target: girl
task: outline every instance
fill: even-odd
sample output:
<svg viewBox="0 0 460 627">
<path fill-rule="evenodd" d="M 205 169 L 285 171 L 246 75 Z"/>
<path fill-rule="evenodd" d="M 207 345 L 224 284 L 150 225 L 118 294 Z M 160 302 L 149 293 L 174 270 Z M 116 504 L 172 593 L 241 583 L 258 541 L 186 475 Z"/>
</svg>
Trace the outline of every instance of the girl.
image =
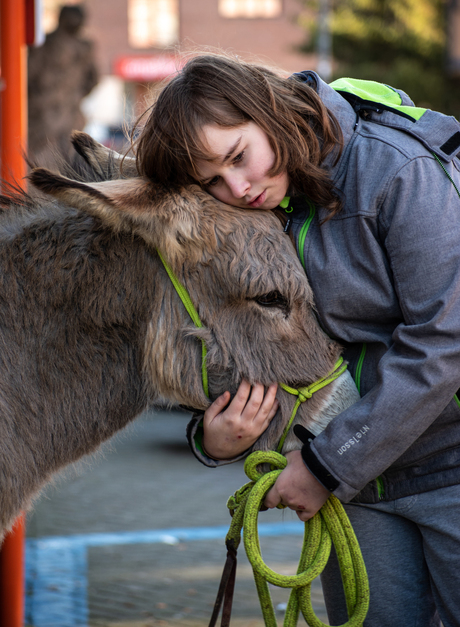
<svg viewBox="0 0 460 627">
<path fill-rule="evenodd" d="M 360 543 L 370 580 L 371 602 L 365 626 L 378 627 L 460 625 L 460 524 L 460 406 L 455 394 L 460 382 L 460 202 L 456 186 L 460 184 L 459 163 L 454 157 L 460 146 L 460 125 L 452 119 L 430 111 L 413 132 L 412 123 L 403 117 L 393 127 L 386 125 L 385 109 L 364 114 L 312 72 L 286 77 L 266 68 L 222 56 L 207 55 L 194 58 L 166 85 L 151 109 L 136 146 L 139 173 L 162 185 L 181 186 L 188 182 L 198 183 L 217 199 L 240 208 L 274 211 L 286 221 L 285 208 L 289 207 L 289 229 L 315 295 L 319 321 L 327 333 L 341 343 L 362 399 L 331 422 L 323 433 L 288 455 L 288 465 L 264 500 L 268 508 L 281 502 L 296 511 L 302 521 L 314 516 L 332 491 L 344 504 Z M 276 413 L 275 384 L 266 391 L 243 381 L 231 403 L 228 391 L 208 408 L 203 418 L 205 455 L 196 453 L 209 467 L 229 462 L 248 451 Z M 348 620 L 334 554 L 321 578 L 331 625 Z M 399 91 L 403 104 L 413 105 L 404 93 Z"/>
</svg>

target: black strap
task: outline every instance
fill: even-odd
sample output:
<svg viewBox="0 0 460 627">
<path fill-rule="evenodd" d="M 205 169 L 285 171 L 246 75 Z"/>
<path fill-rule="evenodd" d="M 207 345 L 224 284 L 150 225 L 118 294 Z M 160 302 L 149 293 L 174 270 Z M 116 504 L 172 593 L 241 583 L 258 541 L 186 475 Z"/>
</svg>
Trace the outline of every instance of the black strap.
<svg viewBox="0 0 460 627">
<path fill-rule="evenodd" d="M 229 627 L 231 615 L 236 575 L 237 559 L 237 551 L 231 540 L 227 544 L 227 556 L 222 575 L 212 615 L 208 627 L 215 627 L 222 604 L 223 602 L 223 607 L 221 623 L 221 627 Z"/>
<path fill-rule="evenodd" d="M 302 459 L 307 467 L 326 488 L 332 492 L 340 485 L 338 480 L 321 464 L 310 448 L 315 436 L 300 424 L 296 424 L 293 429 L 294 434 L 303 442 L 303 446 L 301 450 Z"/>
<path fill-rule="evenodd" d="M 380 103 L 364 99 L 351 93 L 340 90 L 336 90 L 339 94 L 350 103 L 357 114 L 365 114 L 366 112 L 373 111 L 380 114 L 383 111 L 389 111 L 399 116 L 407 119 L 414 123 L 416 120 L 412 117 L 404 112 L 383 103 Z"/>
</svg>

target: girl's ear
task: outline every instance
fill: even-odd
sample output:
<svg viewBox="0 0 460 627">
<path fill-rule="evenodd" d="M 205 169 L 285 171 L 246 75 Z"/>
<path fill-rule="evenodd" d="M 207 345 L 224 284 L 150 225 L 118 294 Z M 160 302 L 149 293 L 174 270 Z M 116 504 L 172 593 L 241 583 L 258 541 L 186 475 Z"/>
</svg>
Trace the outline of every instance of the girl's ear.
<svg viewBox="0 0 460 627">
<path fill-rule="evenodd" d="M 97 218 L 108 227 L 117 232 L 130 232 L 140 236 L 151 246 L 157 248 L 166 255 L 172 265 L 181 264 L 185 258 L 191 261 L 199 261 L 217 245 L 215 232 L 213 226 L 216 222 L 215 208 L 217 203 L 197 186 L 182 189 L 177 192 L 167 192 L 139 177 L 135 178 L 93 183 L 78 182 L 43 168 L 37 168 L 30 173 L 29 178 L 33 185 L 43 192 L 52 196 L 70 206 Z"/>
</svg>

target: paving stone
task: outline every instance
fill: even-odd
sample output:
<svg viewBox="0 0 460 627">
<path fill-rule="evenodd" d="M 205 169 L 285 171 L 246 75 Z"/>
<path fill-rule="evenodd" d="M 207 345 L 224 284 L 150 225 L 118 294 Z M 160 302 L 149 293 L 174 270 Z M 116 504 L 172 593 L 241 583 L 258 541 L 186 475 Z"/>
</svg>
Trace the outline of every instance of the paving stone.
<svg viewBox="0 0 460 627">
<path fill-rule="evenodd" d="M 247 481 L 241 462 L 218 469 L 208 469 L 195 460 L 189 451 L 184 434 L 189 415 L 182 412 L 150 411 L 112 440 L 96 455 L 63 472 L 53 485 L 47 488 L 28 518 L 27 533 L 29 541 L 50 541 L 50 537 L 69 538 L 84 538 L 89 534 L 111 534 L 161 529 L 229 526 L 230 519 L 226 505 L 227 497 Z M 87 587 L 85 600 L 88 627 L 204 627 L 209 622 L 226 554 L 223 539 L 200 540 L 180 542 L 171 537 L 171 543 L 98 545 L 85 548 Z M 261 613 L 250 566 L 240 546 L 232 624 L 236 627 L 262 627 Z M 298 534 L 261 538 L 263 557 L 275 571 L 295 574 L 302 538 Z M 281 626 L 289 591 L 269 586 Z M 293 512 L 275 510 L 261 513 L 260 522 L 298 521 Z M 320 583 L 315 581 L 312 587 L 313 606 L 319 618 L 327 623 Z M 48 572 L 45 563 L 32 573 Z M 34 580 L 31 592 L 40 588 Z M 64 615 L 60 626 L 68 624 Z M 52 627 L 41 622 L 39 627 Z"/>
</svg>

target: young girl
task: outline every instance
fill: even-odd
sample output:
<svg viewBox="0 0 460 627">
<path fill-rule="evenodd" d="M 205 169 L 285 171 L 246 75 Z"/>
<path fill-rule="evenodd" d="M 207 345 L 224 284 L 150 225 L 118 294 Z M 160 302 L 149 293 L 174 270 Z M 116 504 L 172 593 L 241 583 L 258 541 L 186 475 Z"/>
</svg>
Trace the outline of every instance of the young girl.
<svg viewBox="0 0 460 627">
<path fill-rule="evenodd" d="M 362 399 L 331 422 L 323 433 L 288 455 L 288 465 L 264 499 L 269 508 L 283 502 L 305 520 L 316 514 L 332 491 L 344 504 L 360 543 L 370 580 L 371 600 L 366 627 L 393 627 L 401 625 L 454 627 L 460 625 L 460 406 L 455 394 L 460 382 L 460 232 L 459 163 L 454 155 L 460 148 L 460 125 L 451 118 L 428 111 L 413 132 L 412 122 L 402 117 L 395 127 L 386 126 L 385 108 L 360 115 L 347 99 L 309 71 L 288 78 L 268 69 L 223 56 L 206 55 L 192 59 L 165 87 L 150 111 L 136 147 L 139 173 L 162 185 L 177 186 L 197 182 L 218 200 L 245 209 L 271 210 L 290 218 L 287 224 L 314 292 L 319 321 L 327 333 L 344 345 L 344 356 L 359 388 Z M 275 384 L 266 391 L 243 381 L 232 402 L 228 392 L 213 402 L 204 415 L 204 463 L 213 466 L 233 460 L 250 449 L 276 412 Z M 336 562 L 333 554 L 322 577 L 330 624 L 340 624 L 348 620 Z M 401 91 L 402 104 L 413 104 Z"/>
</svg>

